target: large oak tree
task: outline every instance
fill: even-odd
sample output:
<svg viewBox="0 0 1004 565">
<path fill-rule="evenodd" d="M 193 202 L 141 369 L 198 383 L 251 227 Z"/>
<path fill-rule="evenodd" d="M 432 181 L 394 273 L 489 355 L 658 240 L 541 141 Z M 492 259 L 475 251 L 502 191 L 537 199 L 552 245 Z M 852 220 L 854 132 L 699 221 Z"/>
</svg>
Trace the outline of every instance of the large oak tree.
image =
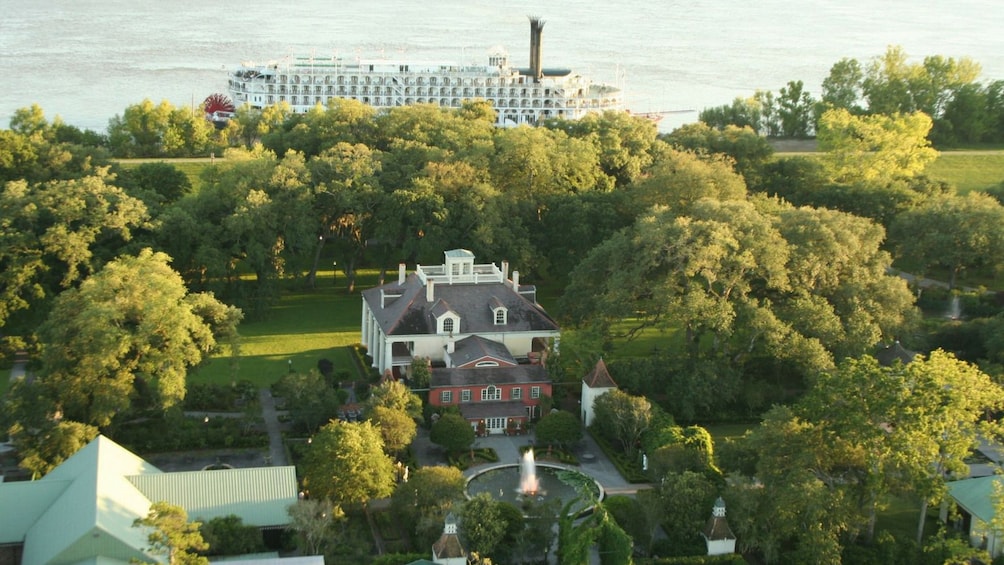
<svg viewBox="0 0 1004 565">
<path fill-rule="evenodd" d="M 40 329 L 43 352 L 39 381 L 56 402 L 64 418 L 101 427 L 108 426 L 115 415 L 134 404 L 164 410 L 179 404 L 185 398 L 185 379 L 188 371 L 216 348 L 218 335 L 234 335 L 241 311 L 223 304 L 208 295 L 189 294 L 179 275 L 171 269 L 167 255 L 145 249 L 136 256 L 122 256 L 74 288 L 60 294 L 46 322 Z"/>
</svg>

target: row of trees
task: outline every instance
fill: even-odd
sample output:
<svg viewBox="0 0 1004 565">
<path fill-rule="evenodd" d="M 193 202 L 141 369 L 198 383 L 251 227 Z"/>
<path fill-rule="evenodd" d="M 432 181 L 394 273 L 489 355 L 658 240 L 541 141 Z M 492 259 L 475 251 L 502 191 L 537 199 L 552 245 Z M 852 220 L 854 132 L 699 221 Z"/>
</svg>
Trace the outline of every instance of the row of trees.
<svg viewBox="0 0 1004 565">
<path fill-rule="evenodd" d="M 931 157 L 922 116 L 860 116 L 838 110 L 826 113 L 825 159 L 772 159 L 769 145 L 749 129 L 690 125 L 660 139 L 651 123 L 617 112 L 538 128 L 494 129 L 485 105 L 472 101 L 456 112 L 425 106 L 399 108 L 376 117 L 370 107 L 343 99 L 302 116 L 267 110 L 269 128 L 245 111 L 266 145 L 229 151 L 226 161 L 207 167 L 199 192 L 189 195 L 184 176 L 166 164 L 147 164 L 125 172 L 83 153 L 79 145 L 59 141 L 61 129 L 28 110 L 21 113 L 3 148 L 32 147 L 34 156 L 3 172 L 17 176 L 2 192 L 0 319 L 10 349 L 28 347 L 60 291 L 74 287 L 119 253 L 148 247 L 166 252 L 188 288 L 241 307 L 250 316 L 262 315 L 278 294 L 278 280 L 305 272 L 309 285 L 324 253 L 337 261 L 351 290 L 358 265 L 436 261 L 444 249 L 463 246 L 484 257 L 506 258 L 537 280 L 571 281 L 562 313 L 574 321 L 599 313 L 591 362 L 618 317 L 642 313 L 628 330 L 674 329 L 690 317 L 668 374 L 715 376 L 725 402 L 749 386 L 750 376 L 776 374 L 800 378 L 894 335 L 905 335 L 912 313 L 908 290 L 884 272 L 897 257 L 922 276 L 994 267 L 1004 263 L 996 227 L 1002 208 L 988 197 L 954 197 L 950 189 L 923 178 L 922 167 Z M 704 408 L 706 377 L 690 377 L 683 414 Z M 579 378 L 588 365 L 562 361 L 568 378 Z M 781 196 L 796 206 L 750 195 Z M 41 155 L 63 155 L 61 168 Z"/>
<path fill-rule="evenodd" d="M 844 110 L 853 115 L 879 114 L 884 115 L 923 113 L 934 122 L 929 138 L 938 146 L 983 143 L 998 143 L 1004 140 L 1004 79 L 983 84 L 979 83 L 981 69 L 978 63 L 966 57 L 959 59 L 937 55 L 925 57 L 922 62 L 911 62 L 902 47 L 890 46 L 885 53 L 864 64 L 856 59 L 845 58 L 835 63 L 821 85 L 821 96 L 816 100 L 799 80 L 791 81 L 777 92 L 759 91 L 749 98 L 737 98 L 732 104 L 704 109 L 699 115 L 702 122 L 717 128 L 733 125 L 750 127 L 759 134 L 771 137 L 809 137 L 821 129 L 820 119 L 827 110 Z"/>
</svg>

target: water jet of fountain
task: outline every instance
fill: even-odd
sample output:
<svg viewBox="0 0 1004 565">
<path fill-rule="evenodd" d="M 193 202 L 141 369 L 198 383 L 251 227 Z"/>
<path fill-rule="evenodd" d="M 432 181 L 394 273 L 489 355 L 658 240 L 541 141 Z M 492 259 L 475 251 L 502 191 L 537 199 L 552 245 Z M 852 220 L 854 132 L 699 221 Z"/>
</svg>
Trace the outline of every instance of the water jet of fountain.
<svg viewBox="0 0 1004 565">
<path fill-rule="evenodd" d="M 529 449 L 523 454 L 521 462 L 519 492 L 526 495 L 534 495 L 540 491 L 539 481 L 536 474 L 536 465 L 533 450 Z"/>
<path fill-rule="evenodd" d="M 952 320 L 956 320 L 960 319 L 961 315 L 961 309 L 960 300 L 958 295 L 953 295 L 950 300 L 948 309 L 946 313 L 946 317 Z"/>
</svg>

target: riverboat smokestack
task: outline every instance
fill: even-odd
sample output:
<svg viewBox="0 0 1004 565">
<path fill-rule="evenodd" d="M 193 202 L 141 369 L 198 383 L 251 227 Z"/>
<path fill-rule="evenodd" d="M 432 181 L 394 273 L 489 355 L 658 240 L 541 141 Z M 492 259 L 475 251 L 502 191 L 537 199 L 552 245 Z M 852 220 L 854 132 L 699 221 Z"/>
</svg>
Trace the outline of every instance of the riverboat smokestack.
<svg viewBox="0 0 1004 565">
<path fill-rule="evenodd" d="M 545 23 L 540 17 L 529 16 L 530 26 L 530 70 L 535 82 L 539 82 L 543 76 L 542 59 L 542 31 Z"/>
</svg>

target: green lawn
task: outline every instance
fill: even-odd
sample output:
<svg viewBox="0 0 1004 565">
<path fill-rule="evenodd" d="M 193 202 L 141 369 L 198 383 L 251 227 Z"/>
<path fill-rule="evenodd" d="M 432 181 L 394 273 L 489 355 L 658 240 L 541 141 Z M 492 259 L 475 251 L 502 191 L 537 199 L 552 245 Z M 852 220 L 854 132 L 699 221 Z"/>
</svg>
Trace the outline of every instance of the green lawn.
<svg viewBox="0 0 1004 565">
<path fill-rule="evenodd" d="M 723 442 L 728 439 L 736 440 L 744 436 L 746 432 L 756 427 L 759 424 L 751 423 L 736 423 L 734 424 L 715 424 L 703 426 L 711 435 L 715 443 Z"/>
<path fill-rule="evenodd" d="M 926 174 L 933 179 L 946 181 L 955 186 L 961 194 L 967 193 L 974 190 L 984 190 L 1004 183 L 1004 151 L 997 151 L 977 152 L 963 151 L 957 152 L 947 151 L 941 153 L 938 159 L 927 168 Z"/>
<path fill-rule="evenodd" d="M 260 386 L 266 386 L 276 381 L 291 368 L 296 371 L 305 371 L 317 367 L 317 361 L 325 357 L 333 362 L 336 372 L 346 370 L 355 373 L 349 346 L 360 342 L 361 297 L 358 290 L 374 285 L 377 272 L 364 272 L 354 294 L 348 294 L 345 289 L 343 275 L 339 272 L 339 287 L 332 286 L 332 271 L 318 272 L 316 289 L 304 289 L 299 283 L 286 289 L 278 304 L 270 310 L 269 319 L 242 323 L 239 329 L 242 338 L 240 359 L 237 380 L 249 380 Z M 229 351 L 223 351 L 191 373 L 189 379 L 193 382 L 227 383 L 231 381 Z"/>
</svg>

